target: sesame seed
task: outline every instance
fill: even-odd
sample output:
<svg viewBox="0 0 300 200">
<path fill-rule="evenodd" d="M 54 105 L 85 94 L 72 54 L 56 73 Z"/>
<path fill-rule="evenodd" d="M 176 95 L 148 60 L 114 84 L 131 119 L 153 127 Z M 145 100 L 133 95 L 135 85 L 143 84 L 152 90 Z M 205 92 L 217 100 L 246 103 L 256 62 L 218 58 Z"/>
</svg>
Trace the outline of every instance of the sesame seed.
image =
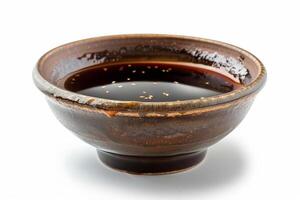
<svg viewBox="0 0 300 200">
<path fill-rule="evenodd" d="M 141 71 L 142 74 L 145 74 L 145 71 Z"/>
<path fill-rule="evenodd" d="M 122 88 L 123 86 L 124 85 L 119 85 L 116 87 Z"/>
<path fill-rule="evenodd" d="M 105 71 L 109 70 L 107 68 L 103 68 L 104 72 Z"/>
<path fill-rule="evenodd" d="M 205 82 L 206 85 L 210 85 L 209 84 L 208 80 L 207 82 Z"/>
<path fill-rule="evenodd" d="M 129 65 L 128 63 L 128 67 L 131 67 L 130 63 Z"/>
<path fill-rule="evenodd" d="M 153 98 L 153 95 L 150 95 L 146 97 L 143 99 L 150 100 Z"/>
<path fill-rule="evenodd" d="M 132 70 L 132 73 L 136 73 L 136 70 Z"/>
<path fill-rule="evenodd" d="M 105 93 L 109 93 L 108 89 L 106 92 L 105 90 Z"/>
<path fill-rule="evenodd" d="M 146 91 L 142 91 L 143 95 L 144 94 L 148 93 Z"/>
<path fill-rule="evenodd" d="M 173 82 L 176 84 L 178 84 L 178 82 L 176 81 Z"/>
<path fill-rule="evenodd" d="M 132 79 L 128 78 L 127 78 L 128 81 Z"/>
<path fill-rule="evenodd" d="M 161 93 L 166 96 L 169 96 L 169 94 L 165 92 Z"/>
</svg>

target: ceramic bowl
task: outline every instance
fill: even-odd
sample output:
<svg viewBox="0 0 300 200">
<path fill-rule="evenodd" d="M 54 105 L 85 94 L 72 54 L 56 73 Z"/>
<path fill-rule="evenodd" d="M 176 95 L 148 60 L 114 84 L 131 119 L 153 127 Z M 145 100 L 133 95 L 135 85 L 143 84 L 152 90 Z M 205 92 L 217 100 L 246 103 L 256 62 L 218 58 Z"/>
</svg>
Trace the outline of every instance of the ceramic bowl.
<svg viewBox="0 0 300 200">
<path fill-rule="evenodd" d="M 100 37 L 82 40 L 63 45 L 51 50 L 41 57 L 33 72 L 33 78 L 36 85 L 46 96 L 47 101 L 58 120 L 67 128 L 84 141 L 96 147 L 100 160 L 112 168 L 130 173 L 141 174 L 161 174 L 177 172 L 187 169 L 201 162 L 205 156 L 207 149 L 227 135 L 240 123 L 247 113 L 256 95 L 265 83 L 266 73 L 264 66 L 257 58 L 250 53 L 238 47 L 217 41 L 199 38 L 183 36 L 146 34 L 139 35 L 121 35 Z M 215 96 L 197 99 L 172 102 L 155 102 L 121 101 L 91 97 L 72 92 L 59 87 L 57 81 L 72 72 L 95 64 L 142 60 L 151 60 L 159 60 L 198 63 L 205 64 L 213 70 L 219 71 L 225 75 L 243 82 L 243 86 L 230 92 Z"/>
</svg>

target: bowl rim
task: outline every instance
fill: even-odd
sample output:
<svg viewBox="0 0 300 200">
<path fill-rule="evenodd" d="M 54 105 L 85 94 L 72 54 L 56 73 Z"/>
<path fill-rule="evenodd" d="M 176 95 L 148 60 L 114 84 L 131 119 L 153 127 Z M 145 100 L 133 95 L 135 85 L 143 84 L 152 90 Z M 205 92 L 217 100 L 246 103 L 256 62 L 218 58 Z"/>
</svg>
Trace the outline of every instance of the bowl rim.
<svg viewBox="0 0 300 200">
<path fill-rule="evenodd" d="M 102 36 L 79 40 L 62 45 L 52 49 L 44 54 L 38 61 L 32 72 L 33 79 L 35 84 L 42 92 L 48 96 L 68 102 L 95 108 L 98 108 L 106 110 L 121 111 L 167 111 L 188 110 L 221 104 L 233 101 L 259 91 L 263 86 L 266 80 L 266 70 L 262 62 L 255 56 L 249 52 L 239 47 L 226 43 L 220 41 L 190 36 L 163 34 L 122 34 L 120 35 L 114 35 Z M 56 52 L 62 49 L 67 49 L 73 46 L 100 40 L 130 38 L 138 38 L 160 38 L 185 39 L 199 41 L 221 46 L 238 52 L 245 55 L 255 63 L 259 70 L 258 76 L 250 84 L 227 93 L 208 97 L 203 97 L 196 99 L 184 100 L 180 101 L 158 102 L 126 101 L 122 101 L 95 97 L 80 94 L 60 88 L 46 80 L 40 73 L 39 69 L 47 59 L 49 57 Z"/>
</svg>

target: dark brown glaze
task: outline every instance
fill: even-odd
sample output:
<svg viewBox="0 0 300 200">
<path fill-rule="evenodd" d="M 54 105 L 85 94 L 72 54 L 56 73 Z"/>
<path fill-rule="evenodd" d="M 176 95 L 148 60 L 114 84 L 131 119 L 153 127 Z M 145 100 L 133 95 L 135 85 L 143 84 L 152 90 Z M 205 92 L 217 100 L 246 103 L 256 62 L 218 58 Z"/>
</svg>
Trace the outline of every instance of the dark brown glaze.
<svg viewBox="0 0 300 200">
<path fill-rule="evenodd" d="M 192 167 L 196 165 L 203 160 L 206 154 L 206 151 L 199 151 L 192 153 L 179 155 L 175 156 L 159 157 L 160 156 L 154 157 L 147 157 L 127 156 L 116 154 L 98 150 L 97 152 L 99 157 L 101 161 L 110 167 L 117 170 L 129 173 L 136 174 L 152 175 L 153 174 L 168 174 L 183 171 Z"/>
<path fill-rule="evenodd" d="M 33 74 L 35 82 L 39 89 L 47 95 L 48 102 L 55 115 L 64 126 L 71 130 L 79 137 L 88 143 L 96 147 L 101 160 L 108 165 L 119 170 L 135 173 L 165 173 L 189 168 L 202 160 L 206 149 L 224 137 L 236 127 L 246 115 L 256 95 L 263 85 L 266 79 L 265 69 L 259 60 L 249 53 L 239 48 L 219 42 L 197 38 L 179 36 L 159 35 L 124 35 L 120 36 L 100 37 L 81 41 L 65 45 L 57 48 L 44 55 L 40 60 Z M 236 88 L 232 91 L 215 96 L 179 101 L 157 102 L 125 101 L 117 101 L 83 95 L 66 90 L 59 85 L 60 80 L 68 75 L 96 64 L 103 64 L 121 62 L 146 61 L 178 62 L 201 62 L 206 68 L 241 84 L 241 87 Z M 200 53 L 188 53 L 190 48 L 198 48 Z M 240 70 L 231 68 L 233 64 L 247 68 Z M 206 52 L 217 52 L 217 56 L 211 54 Z M 194 60 L 189 55 L 197 56 Z M 174 49 L 168 52 L 164 49 Z M 156 48 L 160 45 L 164 48 Z M 152 49 L 151 45 L 157 46 Z M 217 58 L 214 62 L 212 58 Z"/>
<path fill-rule="evenodd" d="M 136 113 L 138 116 L 118 116 L 120 113 L 107 113 L 97 109 L 81 108 L 76 104 L 69 104 L 68 102 L 52 98 L 48 98 L 48 102 L 57 118 L 69 129 L 73 131 L 79 137 L 97 148 L 101 147 L 104 151 L 126 155 L 141 156 L 164 156 L 190 153 L 201 149 L 205 149 L 212 144 L 218 141 L 231 131 L 235 127 L 236 127 L 243 118 L 251 105 L 252 101 L 252 97 L 245 97 L 247 98 L 218 106 L 195 110 L 193 114 L 186 114 L 182 113 L 175 116 L 156 116 L 149 117 L 145 116 L 141 113 Z"/>
</svg>

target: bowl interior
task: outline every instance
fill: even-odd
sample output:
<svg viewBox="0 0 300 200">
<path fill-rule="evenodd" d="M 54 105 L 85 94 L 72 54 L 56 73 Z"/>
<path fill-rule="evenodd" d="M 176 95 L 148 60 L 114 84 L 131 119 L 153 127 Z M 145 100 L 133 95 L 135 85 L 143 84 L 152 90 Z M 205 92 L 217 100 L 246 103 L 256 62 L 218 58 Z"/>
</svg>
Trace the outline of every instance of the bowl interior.
<svg viewBox="0 0 300 200">
<path fill-rule="evenodd" d="M 202 39 L 180 37 L 149 35 L 130 35 L 128 36 L 118 36 L 102 37 L 84 40 L 64 45 L 53 50 L 46 54 L 40 61 L 38 66 L 38 70 L 41 76 L 50 83 L 59 87 L 58 82 L 67 75 L 84 68 L 97 64 L 103 64 L 120 62 L 141 61 L 158 61 L 187 62 L 195 64 L 199 63 L 205 65 L 210 70 L 218 72 L 231 79 L 241 83 L 246 86 L 252 83 L 258 76 L 260 72 L 260 68 L 255 61 L 239 49 L 227 44 L 214 42 Z"/>
<path fill-rule="evenodd" d="M 254 56 L 250 53 L 240 48 L 224 43 L 213 40 L 184 36 L 146 34 L 134 34 L 132 35 L 120 35 L 99 37 L 82 40 L 63 45 L 51 50 L 40 58 L 34 71 L 33 76 L 35 82 L 38 88 L 47 95 L 97 109 L 106 110 L 136 112 L 176 112 L 180 110 L 186 111 L 233 101 L 259 91 L 262 87 L 266 79 L 266 73 L 262 63 Z M 106 98 L 101 98 L 84 95 L 67 90 L 60 85 L 60 80 L 72 73 L 94 65 L 109 64 L 121 62 L 138 62 L 141 61 L 149 61 L 182 62 L 191 64 L 204 66 L 209 70 L 219 73 L 236 82 L 241 83 L 241 87 L 219 95 L 180 101 L 156 102 L 148 102 L 128 100 L 123 101 Z"/>
</svg>

